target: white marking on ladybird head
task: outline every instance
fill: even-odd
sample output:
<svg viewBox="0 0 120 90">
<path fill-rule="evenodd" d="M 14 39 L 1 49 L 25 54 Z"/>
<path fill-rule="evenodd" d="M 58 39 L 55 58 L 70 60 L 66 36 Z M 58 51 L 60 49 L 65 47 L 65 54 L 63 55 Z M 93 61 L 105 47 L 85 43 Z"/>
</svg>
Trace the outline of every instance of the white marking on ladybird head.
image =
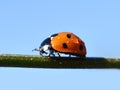
<svg viewBox="0 0 120 90">
<path fill-rule="evenodd" d="M 45 45 L 42 47 L 43 51 L 46 51 L 50 49 L 50 45 Z"/>
<path fill-rule="evenodd" d="M 54 37 L 50 37 L 51 41 L 53 38 Z"/>
</svg>

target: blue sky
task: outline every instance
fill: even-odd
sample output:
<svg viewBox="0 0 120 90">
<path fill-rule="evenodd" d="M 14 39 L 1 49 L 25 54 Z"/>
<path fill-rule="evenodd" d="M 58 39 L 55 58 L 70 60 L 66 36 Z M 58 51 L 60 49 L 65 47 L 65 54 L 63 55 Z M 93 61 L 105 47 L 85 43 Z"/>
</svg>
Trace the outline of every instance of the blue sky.
<svg viewBox="0 0 120 90">
<path fill-rule="evenodd" d="M 120 34 L 120 0 L 2 0 L 0 3 L 0 42 L 1 40 L 0 47 L 0 54 L 21 54 L 36 55 L 40 55 L 36 52 L 32 52 L 31 50 L 39 46 L 42 41 L 43 40 L 50 35 L 54 33 L 65 31 L 69 31 L 74 33 L 78 36 L 85 42 L 87 49 L 87 57 L 120 57 L 119 52 L 120 54 L 120 40 L 119 42 Z M 24 90 L 28 89 L 30 90 L 37 89 L 62 90 L 60 89 L 79 90 L 81 89 L 102 90 L 106 89 L 111 90 L 119 90 L 119 83 L 120 79 L 119 78 L 120 74 L 119 70 L 97 70 L 77 69 L 73 70 L 73 69 L 66 70 L 62 69 L 63 70 L 42 69 L 10 68 L 4 68 L 0 67 L 0 90 Z"/>
</svg>

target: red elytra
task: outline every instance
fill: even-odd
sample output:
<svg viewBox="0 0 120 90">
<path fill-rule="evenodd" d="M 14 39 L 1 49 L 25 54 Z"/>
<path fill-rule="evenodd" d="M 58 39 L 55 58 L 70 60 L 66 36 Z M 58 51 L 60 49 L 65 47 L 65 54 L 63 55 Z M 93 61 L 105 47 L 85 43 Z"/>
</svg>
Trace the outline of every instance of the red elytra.
<svg viewBox="0 0 120 90">
<path fill-rule="evenodd" d="M 61 32 L 56 35 L 57 36 L 52 37 L 51 41 L 51 45 L 54 50 L 58 52 L 63 53 L 71 54 L 79 56 L 85 56 L 86 54 L 86 48 L 84 43 L 79 37 L 74 34 L 70 32 Z"/>
</svg>

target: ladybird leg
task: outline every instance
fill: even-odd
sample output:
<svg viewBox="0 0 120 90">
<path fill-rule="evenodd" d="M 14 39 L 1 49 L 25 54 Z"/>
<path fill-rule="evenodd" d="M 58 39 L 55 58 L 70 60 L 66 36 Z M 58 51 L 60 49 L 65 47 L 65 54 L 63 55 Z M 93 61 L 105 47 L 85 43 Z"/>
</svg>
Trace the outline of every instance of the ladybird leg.
<svg viewBox="0 0 120 90">
<path fill-rule="evenodd" d="M 43 53 L 39 52 L 40 56 L 43 56 Z"/>
<path fill-rule="evenodd" d="M 44 51 L 43 53 L 48 54 L 48 53 Z"/>
<path fill-rule="evenodd" d="M 51 54 L 53 55 L 54 58 L 55 56 L 55 54 Z"/>
<path fill-rule="evenodd" d="M 71 54 L 69 54 L 69 57 L 71 57 Z"/>
<path fill-rule="evenodd" d="M 85 58 L 86 58 L 86 55 L 84 55 L 80 57 Z"/>
<path fill-rule="evenodd" d="M 57 52 L 58 56 L 61 57 L 59 52 Z"/>
<path fill-rule="evenodd" d="M 49 58 L 51 54 L 52 55 L 55 57 L 54 51 L 53 50 L 49 50 L 49 51 L 50 52 L 48 56 Z"/>
<path fill-rule="evenodd" d="M 55 56 L 53 49 L 51 54 L 53 55 L 54 58 Z"/>
<path fill-rule="evenodd" d="M 44 53 L 47 54 L 47 52 L 39 52 L 39 53 L 42 57 Z"/>
</svg>

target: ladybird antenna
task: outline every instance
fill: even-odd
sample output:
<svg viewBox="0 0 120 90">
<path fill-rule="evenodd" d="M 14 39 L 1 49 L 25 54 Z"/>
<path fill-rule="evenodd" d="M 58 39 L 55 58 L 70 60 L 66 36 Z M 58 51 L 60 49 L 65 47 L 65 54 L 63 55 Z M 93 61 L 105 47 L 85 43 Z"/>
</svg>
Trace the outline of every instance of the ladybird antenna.
<svg viewBox="0 0 120 90">
<path fill-rule="evenodd" d="M 31 51 L 41 51 L 37 48 L 36 48 Z"/>
</svg>

